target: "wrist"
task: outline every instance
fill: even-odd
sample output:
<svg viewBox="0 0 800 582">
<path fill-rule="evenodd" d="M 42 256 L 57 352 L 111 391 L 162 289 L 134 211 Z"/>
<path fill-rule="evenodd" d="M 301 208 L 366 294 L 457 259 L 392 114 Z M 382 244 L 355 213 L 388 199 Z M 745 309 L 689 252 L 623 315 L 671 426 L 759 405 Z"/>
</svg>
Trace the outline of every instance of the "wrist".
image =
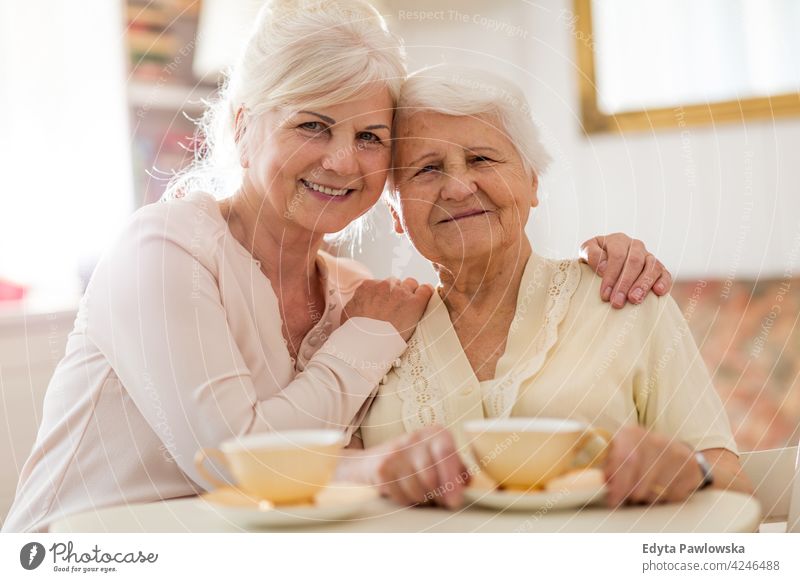
<svg viewBox="0 0 800 582">
<path fill-rule="evenodd" d="M 695 492 L 712 486 L 714 482 L 714 478 L 710 464 L 703 453 L 697 450 L 694 454 L 695 460 L 697 463 L 701 478 L 700 484 L 696 487 Z"/>
<path fill-rule="evenodd" d="M 337 465 L 335 476 L 335 481 L 341 481 L 369 485 L 373 485 L 373 473 L 369 457 L 364 449 L 346 449 L 342 454 Z"/>
</svg>

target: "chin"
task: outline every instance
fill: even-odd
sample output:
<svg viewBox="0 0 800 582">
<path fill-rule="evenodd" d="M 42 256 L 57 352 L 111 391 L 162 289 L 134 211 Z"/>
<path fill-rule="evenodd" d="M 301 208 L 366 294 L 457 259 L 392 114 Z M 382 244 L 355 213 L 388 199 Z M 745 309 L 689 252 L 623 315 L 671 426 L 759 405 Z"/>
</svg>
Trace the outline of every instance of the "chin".
<svg viewBox="0 0 800 582">
<path fill-rule="evenodd" d="M 440 248 L 441 250 L 440 255 L 451 260 L 462 261 L 466 261 L 482 257 L 489 255 L 493 252 L 499 251 L 501 246 L 498 241 L 493 242 L 469 239 L 463 241 L 459 241 Z"/>
<path fill-rule="evenodd" d="M 342 231 L 347 228 L 350 224 L 358 218 L 358 216 L 332 216 L 328 214 L 314 216 L 310 215 L 302 219 L 297 221 L 301 225 L 308 230 L 320 234 L 334 234 Z"/>
</svg>

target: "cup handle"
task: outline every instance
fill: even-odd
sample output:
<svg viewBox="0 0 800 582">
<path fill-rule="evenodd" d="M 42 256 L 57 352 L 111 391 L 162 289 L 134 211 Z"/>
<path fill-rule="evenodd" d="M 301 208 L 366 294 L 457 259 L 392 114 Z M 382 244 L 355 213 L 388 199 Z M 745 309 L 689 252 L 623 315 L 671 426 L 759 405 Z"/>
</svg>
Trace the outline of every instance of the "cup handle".
<svg viewBox="0 0 800 582">
<path fill-rule="evenodd" d="M 581 452 L 586 451 L 593 455 L 586 463 L 576 463 L 574 468 L 581 469 L 596 467 L 604 461 L 608 453 L 608 450 L 612 437 L 611 433 L 605 429 L 593 427 L 588 427 L 583 435 L 579 444 L 579 448 Z M 589 449 L 596 448 L 596 452 L 592 453 Z"/>
<path fill-rule="evenodd" d="M 205 467 L 205 461 L 208 459 L 213 459 L 218 461 L 227 468 L 228 466 L 225 456 L 220 450 L 211 448 L 204 448 L 197 451 L 194 458 L 194 464 L 196 469 L 202 478 L 213 485 L 217 488 L 229 487 L 229 484 L 212 475 Z"/>
</svg>

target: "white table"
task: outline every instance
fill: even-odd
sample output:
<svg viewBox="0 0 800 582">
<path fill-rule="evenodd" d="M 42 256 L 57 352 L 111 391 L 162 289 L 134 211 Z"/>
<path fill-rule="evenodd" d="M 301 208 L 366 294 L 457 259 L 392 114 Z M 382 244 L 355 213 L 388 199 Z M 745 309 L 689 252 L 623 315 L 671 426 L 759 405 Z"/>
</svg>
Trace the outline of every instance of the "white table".
<svg viewBox="0 0 800 582">
<path fill-rule="evenodd" d="M 712 490 L 705 490 L 694 495 L 684 503 L 652 506 L 629 506 L 613 511 L 601 506 L 570 510 L 527 512 L 498 512 L 474 506 L 455 511 L 433 508 L 402 508 L 382 499 L 373 500 L 360 515 L 347 521 L 318 523 L 301 528 L 273 530 L 250 530 L 229 521 L 217 513 L 211 505 L 197 498 L 187 498 L 163 502 L 113 507 L 86 512 L 56 521 L 51 526 L 50 531 L 59 533 L 96 532 L 233 532 L 256 531 L 351 532 L 644 532 L 684 533 L 689 532 L 756 532 L 760 519 L 760 504 L 751 497 L 740 493 Z"/>
</svg>

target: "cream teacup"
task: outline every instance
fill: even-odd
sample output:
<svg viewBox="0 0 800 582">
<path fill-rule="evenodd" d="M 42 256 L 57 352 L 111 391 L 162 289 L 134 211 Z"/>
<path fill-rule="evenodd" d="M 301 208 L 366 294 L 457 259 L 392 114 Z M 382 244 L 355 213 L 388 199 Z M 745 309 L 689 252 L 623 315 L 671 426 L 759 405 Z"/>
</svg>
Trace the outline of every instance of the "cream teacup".
<svg viewBox="0 0 800 582">
<path fill-rule="evenodd" d="M 345 441 L 343 433 L 335 430 L 297 430 L 248 435 L 225 440 L 218 449 L 200 449 L 195 456 L 195 466 L 202 477 L 217 487 L 230 486 L 211 474 L 205 467 L 205 459 L 212 458 L 217 460 L 229 470 L 238 488 L 260 499 L 277 504 L 293 504 L 307 502 L 313 499 L 314 495 L 327 485 L 333 475 Z"/>
<path fill-rule="evenodd" d="M 579 421 L 566 419 L 540 417 L 536 418 L 522 418 L 471 420 L 464 423 L 463 429 L 483 471 L 501 486 L 524 489 L 544 486 L 549 480 L 572 469 L 596 466 L 605 456 L 611 435 L 601 429 L 593 428 Z"/>
</svg>

